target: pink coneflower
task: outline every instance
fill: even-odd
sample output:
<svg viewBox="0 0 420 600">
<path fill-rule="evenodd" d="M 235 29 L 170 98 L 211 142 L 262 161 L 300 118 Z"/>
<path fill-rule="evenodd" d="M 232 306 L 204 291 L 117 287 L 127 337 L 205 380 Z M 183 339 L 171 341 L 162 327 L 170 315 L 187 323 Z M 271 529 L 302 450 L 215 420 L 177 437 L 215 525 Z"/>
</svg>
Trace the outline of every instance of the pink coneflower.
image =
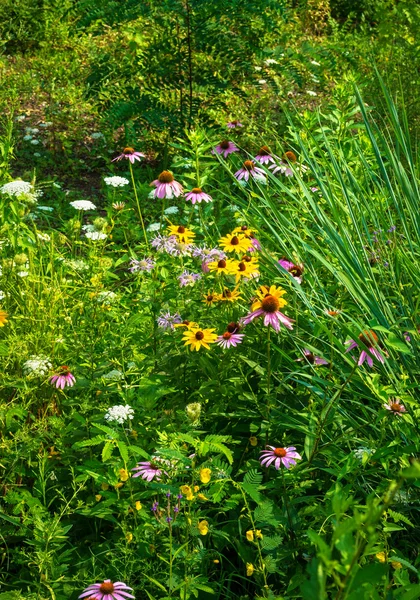
<svg viewBox="0 0 420 600">
<path fill-rule="evenodd" d="M 260 460 L 261 466 L 269 467 L 272 463 L 278 471 L 282 465 L 287 469 L 296 464 L 296 460 L 300 460 L 302 458 L 299 453 L 297 453 L 295 447 L 290 447 L 284 448 L 282 447 L 278 448 L 271 446 L 267 446 L 268 450 L 261 451 Z"/>
<path fill-rule="evenodd" d="M 163 462 L 154 456 L 150 461 L 139 462 L 132 470 L 138 472 L 132 475 L 133 479 L 140 476 L 145 480 L 149 482 L 156 478 L 157 481 L 159 481 L 163 472 L 161 464 Z"/>
<path fill-rule="evenodd" d="M 202 201 L 207 202 L 207 203 L 212 201 L 212 197 L 209 195 L 203 192 L 202 189 L 197 187 L 198 188 L 194 188 L 189 192 L 185 195 L 185 197 L 186 201 L 190 200 L 193 205 L 196 203 L 201 203 Z"/>
<path fill-rule="evenodd" d="M 227 325 L 227 331 L 222 335 L 217 337 L 217 344 L 225 349 L 231 348 L 231 346 L 235 347 L 243 341 L 244 334 L 239 334 L 240 326 L 237 322 L 232 322 Z"/>
<path fill-rule="evenodd" d="M 400 402 L 402 401 L 398 398 L 390 398 L 387 404 L 383 404 L 383 407 L 396 415 L 399 415 L 403 413 L 407 412 L 405 406 Z"/>
<path fill-rule="evenodd" d="M 234 175 L 237 180 L 242 180 L 249 181 L 249 177 L 265 180 L 265 174 L 264 170 L 259 167 L 256 167 L 254 161 L 250 160 L 246 160 L 243 164 L 242 168 L 237 171 Z"/>
<path fill-rule="evenodd" d="M 224 140 L 218 144 L 212 151 L 213 155 L 215 153 L 221 154 L 226 158 L 231 153 L 239 151 L 239 149 L 233 142 L 226 140 Z"/>
<path fill-rule="evenodd" d="M 310 350 L 304 348 L 303 352 L 304 356 L 295 360 L 300 361 L 301 361 L 305 360 L 311 364 L 319 366 L 324 365 L 328 365 L 329 363 L 328 361 L 319 356 L 313 354 Z"/>
<path fill-rule="evenodd" d="M 304 269 L 304 265 L 297 265 L 283 257 L 278 262 L 300 285 L 302 282 L 302 276 Z"/>
<path fill-rule="evenodd" d="M 274 286 L 261 286 L 257 293 L 258 298 L 252 305 L 252 312 L 247 315 L 242 319 L 242 323 L 246 325 L 250 323 L 257 317 L 264 316 L 264 325 L 273 327 L 277 333 L 280 329 L 281 324 L 290 330 L 293 330 L 293 320 L 289 318 L 279 311 L 279 308 L 285 306 L 287 303 L 281 296 L 285 294 L 284 290 L 279 289 Z"/>
<path fill-rule="evenodd" d="M 281 161 L 280 164 L 273 164 L 269 166 L 269 169 L 273 171 L 273 175 L 279 172 L 283 175 L 287 176 L 288 177 L 293 176 L 293 170 L 285 163 Z"/>
<path fill-rule="evenodd" d="M 266 146 L 262 146 L 259 151 L 258 155 L 253 159 L 261 164 L 264 164 L 275 163 L 275 160 L 272 155 L 269 148 Z"/>
<path fill-rule="evenodd" d="M 111 582 L 111 580 L 106 580 L 102 583 L 95 583 L 87 587 L 79 597 L 79 599 L 86 598 L 84 599 L 105 600 L 125 600 L 128 598 L 136 598 L 127 591 L 128 590 L 132 591 L 132 588 L 121 582 Z"/>
<path fill-rule="evenodd" d="M 139 162 L 141 158 L 145 156 L 144 154 L 136 151 L 131 147 L 126 147 L 121 154 L 112 160 L 112 162 L 117 161 L 119 161 L 123 159 L 128 159 L 133 165 L 137 159 Z"/>
<path fill-rule="evenodd" d="M 162 199 L 166 198 L 171 199 L 171 198 L 180 196 L 183 192 L 183 189 L 180 183 L 175 180 L 172 173 L 169 171 L 164 171 L 149 185 L 154 185 L 156 188 L 154 192 L 154 197 Z"/>
<path fill-rule="evenodd" d="M 366 361 L 370 367 L 373 367 L 373 360 L 372 356 L 376 358 L 379 362 L 384 363 L 384 358 L 378 349 L 375 347 L 378 343 L 378 337 L 374 331 L 371 330 L 367 331 L 363 331 L 358 337 L 358 342 L 354 340 L 350 340 L 345 343 L 348 345 L 346 352 L 348 352 L 355 348 L 360 346 L 360 343 L 368 349 L 368 351 L 362 350 L 357 364 L 360 366 Z"/>
<path fill-rule="evenodd" d="M 251 238 L 250 239 L 251 245 L 248 249 L 248 252 L 251 252 L 260 251 L 262 246 L 258 239 L 253 237 Z"/>
<path fill-rule="evenodd" d="M 226 124 L 229 129 L 233 129 L 239 127 L 243 127 L 243 124 L 237 120 L 233 120 Z"/>
<path fill-rule="evenodd" d="M 68 387 L 73 387 L 76 381 L 68 366 L 63 365 L 59 369 L 58 373 L 52 376 L 49 381 L 53 385 L 57 388 L 63 389 L 67 386 Z"/>
</svg>

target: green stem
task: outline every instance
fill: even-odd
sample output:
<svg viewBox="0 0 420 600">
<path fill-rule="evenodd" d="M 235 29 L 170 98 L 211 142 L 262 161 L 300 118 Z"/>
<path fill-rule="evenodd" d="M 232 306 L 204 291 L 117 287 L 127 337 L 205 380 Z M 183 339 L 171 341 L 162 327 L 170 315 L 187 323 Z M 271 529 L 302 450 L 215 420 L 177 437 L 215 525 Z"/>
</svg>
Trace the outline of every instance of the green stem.
<svg viewBox="0 0 420 600">
<path fill-rule="evenodd" d="M 134 176 L 132 165 L 130 161 L 129 160 L 129 165 L 132 182 L 136 201 L 140 220 L 142 227 L 145 241 L 147 249 L 149 249 L 149 246 L 146 233 L 145 227 L 141 210 L 140 203 L 138 197 L 135 181 Z"/>
</svg>

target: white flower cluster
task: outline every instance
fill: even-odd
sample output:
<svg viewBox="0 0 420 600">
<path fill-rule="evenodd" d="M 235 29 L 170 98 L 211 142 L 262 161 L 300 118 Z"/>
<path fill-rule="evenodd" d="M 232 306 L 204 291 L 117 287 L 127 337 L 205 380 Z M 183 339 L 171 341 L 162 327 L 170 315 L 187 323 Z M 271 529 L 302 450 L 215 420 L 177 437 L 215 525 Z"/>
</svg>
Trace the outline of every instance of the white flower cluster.
<svg viewBox="0 0 420 600">
<path fill-rule="evenodd" d="M 128 184 L 129 184 L 129 180 L 123 177 L 117 176 L 111 176 L 109 177 L 105 177 L 104 180 L 106 184 L 111 186 L 115 188 L 120 187 L 122 187 Z"/>
<path fill-rule="evenodd" d="M 23 370 L 24 374 L 28 377 L 45 377 L 52 368 L 52 365 L 49 359 L 44 356 L 31 356 L 23 365 Z"/>
<path fill-rule="evenodd" d="M 176 206 L 170 206 L 164 210 L 164 213 L 165 215 L 176 214 L 179 212 L 179 208 Z"/>
<path fill-rule="evenodd" d="M 103 375 L 102 378 L 107 380 L 114 381 L 119 381 L 123 379 L 124 377 L 123 373 L 119 370 L 118 369 L 114 369 L 109 372 Z"/>
<path fill-rule="evenodd" d="M 85 235 L 85 237 L 93 241 L 98 241 L 103 240 L 107 238 L 107 234 L 101 232 L 95 231 L 91 231 L 93 232 L 87 232 Z"/>
<path fill-rule="evenodd" d="M 82 271 L 89 270 L 89 266 L 86 262 L 81 259 L 69 259 L 64 261 L 66 266 L 67 266 L 76 271 Z"/>
<path fill-rule="evenodd" d="M 111 291 L 103 291 L 98 293 L 97 298 L 97 302 L 100 304 L 109 306 L 110 305 L 115 302 L 117 298 L 117 294 Z"/>
<path fill-rule="evenodd" d="M 108 409 L 104 417 L 108 422 L 116 422 L 121 425 L 126 421 L 134 419 L 134 412 L 132 408 L 127 404 L 125 405 L 115 405 Z"/>
<path fill-rule="evenodd" d="M 96 206 L 91 202 L 87 200 L 78 200 L 76 201 L 70 202 L 70 205 L 74 207 L 75 209 L 83 211 L 91 210 L 95 210 Z"/>
<path fill-rule="evenodd" d="M 23 194 L 30 194 L 32 191 L 32 186 L 30 183 L 20 180 L 16 180 L 5 184 L 0 188 L 0 192 L 6 194 L 10 196 L 19 196 Z"/>
</svg>

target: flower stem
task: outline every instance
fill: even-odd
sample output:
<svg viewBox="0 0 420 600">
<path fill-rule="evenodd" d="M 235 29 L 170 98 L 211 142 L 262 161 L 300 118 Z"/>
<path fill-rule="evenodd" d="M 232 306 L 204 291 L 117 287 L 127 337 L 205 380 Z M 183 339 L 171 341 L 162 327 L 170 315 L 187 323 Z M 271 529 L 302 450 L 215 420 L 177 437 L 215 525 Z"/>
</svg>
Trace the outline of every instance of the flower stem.
<svg viewBox="0 0 420 600">
<path fill-rule="evenodd" d="M 142 227 L 145 241 L 147 249 L 149 248 L 145 227 L 141 210 L 140 203 L 138 197 L 135 181 L 134 176 L 132 165 L 130 161 L 129 160 L 129 165 L 132 182 L 136 201 L 140 220 Z"/>
</svg>

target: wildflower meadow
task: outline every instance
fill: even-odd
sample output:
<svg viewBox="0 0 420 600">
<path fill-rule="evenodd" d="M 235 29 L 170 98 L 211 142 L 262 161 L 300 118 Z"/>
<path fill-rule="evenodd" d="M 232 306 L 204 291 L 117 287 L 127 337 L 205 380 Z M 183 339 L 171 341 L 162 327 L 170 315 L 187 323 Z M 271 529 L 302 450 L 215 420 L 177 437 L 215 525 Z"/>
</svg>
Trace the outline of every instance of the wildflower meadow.
<svg viewBox="0 0 420 600">
<path fill-rule="evenodd" d="M 415 40 L 420 27 L 420 10 L 415 2 L 388 0 L 227 1 L 186 0 L 41 2 L 0 0 L 4 15 L 1 30 L 0 199 L 0 600 L 247 600 L 414 600 L 420 597 L 420 432 L 419 428 L 420 316 L 420 219 L 418 50 Z"/>
</svg>

